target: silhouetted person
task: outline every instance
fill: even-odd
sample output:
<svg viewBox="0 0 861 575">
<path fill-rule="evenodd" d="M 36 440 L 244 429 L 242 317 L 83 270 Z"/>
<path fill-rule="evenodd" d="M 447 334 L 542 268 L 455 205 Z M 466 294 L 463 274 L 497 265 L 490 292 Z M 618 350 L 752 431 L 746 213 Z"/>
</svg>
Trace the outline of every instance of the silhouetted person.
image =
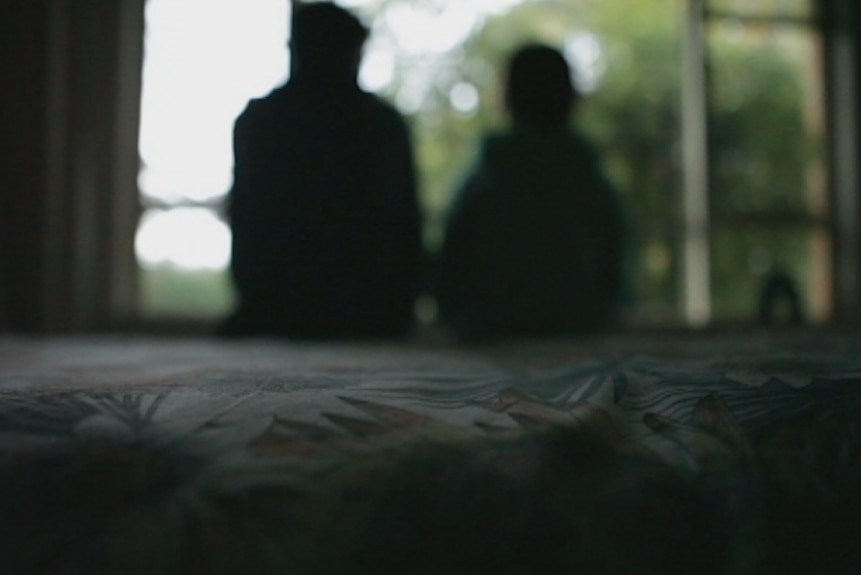
<svg viewBox="0 0 861 575">
<path fill-rule="evenodd" d="M 239 298 L 238 307 L 222 329 L 226 335 L 279 335 L 291 337 L 386 337 L 406 334 L 410 329 L 422 258 L 420 227 L 412 149 L 405 121 L 393 108 L 357 87 L 357 75 L 368 30 L 350 13 L 329 3 L 314 3 L 296 10 L 292 43 L 294 68 L 291 80 L 262 99 L 252 100 L 236 122 L 234 132 L 235 171 L 228 212 L 233 234 L 231 272 Z"/>
<path fill-rule="evenodd" d="M 440 259 L 437 295 L 442 319 L 465 337 L 528 336 L 587 333 L 605 329 L 618 321 L 623 295 L 623 220 L 616 192 L 600 166 L 598 154 L 586 138 L 569 124 L 578 99 L 566 60 L 558 50 L 540 45 L 528 45 L 515 53 L 508 66 L 504 100 L 512 121 L 507 131 L 489 136 L 483 143 L 479 158 L 453 202 Z"/>
<path fill-rule="evenodd" d="M 802 298 L 795 281 L 788 272 L 780 270 L 772 271 L 765 279 L 760 294 L 758 306 L 758 314 L 761 325 L 768 326 L 783 325 L 795 327 L 801 327 L 804 322 L 804 314 L 802 310 Z"/>
</svg>

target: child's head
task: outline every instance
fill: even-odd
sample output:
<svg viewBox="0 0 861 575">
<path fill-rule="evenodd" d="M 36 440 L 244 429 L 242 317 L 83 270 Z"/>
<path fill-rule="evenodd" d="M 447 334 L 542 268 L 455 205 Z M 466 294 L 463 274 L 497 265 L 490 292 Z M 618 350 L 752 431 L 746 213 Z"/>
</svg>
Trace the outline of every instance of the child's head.
<svg viewBox="0 0 861 575">
<path fill-rule="evenodd" d="M 513 119 L 522 122 L 546 125 L 561 125 L 566 122 L 579 96 L 573 85 L 569 66 L 561 52 L 554 48 L 539 44 L 528 44 L 517 50 L 510 59 L 508 66 L 505 89 L 505 104 Z"/>
</svg>

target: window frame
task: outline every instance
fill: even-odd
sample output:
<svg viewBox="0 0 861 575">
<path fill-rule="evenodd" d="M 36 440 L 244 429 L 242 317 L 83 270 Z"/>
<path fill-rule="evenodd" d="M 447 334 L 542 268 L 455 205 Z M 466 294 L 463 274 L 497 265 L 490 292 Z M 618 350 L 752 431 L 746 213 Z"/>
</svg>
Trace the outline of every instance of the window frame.
<svg viewBox="0 0 861 575">
<path fill-rule="evenodd" d="M 837 46 L 839 73 L 828 73 L 835 65 L 835 40 L 825 24 L 825 14 L 835 18 L 834 10 L 837 4 L 847 5 L 846 0 L 832 0 L 827 11 L 821 2 L 811 0 L 810 16 L 805 17 L 780 14 L 760 14 L 728 10 L 711 10 L 711 0 L 685 0 L 683 40 L 683 150 L 683 245 L 682 312 L 684 321 L 690 326 L 702 327 L 727 321 L 715 316 L 712 286 L 712 259 L 716 228 L 728 225 L 766 231 L 789 230 L 811 230 L 825 238 L 831 256 L 825 264 L 828 285 L 827 322 L 833 321 L 856 300 L 861 286 L 858 281 L 858 229 L 857 174 L 852 167 L 851 134 L 858 134 L 854 110 L 849 110 L 848 94 L 856 93 L 856 86 L 833 86 L 834 80 L 854 77 L 846 71 L 855 68 L 855 62 L 848 55 L 845 39 Z M 823 133 L 827 141 L 822 155 L 824 180 L 822 192 L 829 210 L 824 214 L 788 213 L 773 209 L 750 214 L 731 211 L 717 212 L 712 205 L 714 149 L 711 141 L 713 100 L 712 60 L 707 27 L 714 22 L 733 18 L 744 25 L 756 24 L 807 28 L 818 37 L 823 85 L 818 88 L 826 95 L 822 104 Z M 853 116 L 853 129 L 840 129 L 834 117 L 838 114 Z M 834 93 L 840 94 L 840 110 L 835 110 Z M 839 132 L 835 141 L 835 127 Z"/>
<path fill-rule="evenodd" d="M 857 83 L 854 76 L 857 66 L 857 39 L 848 28 L 846 13 L 852 9 L 850 0 L 811 0 L 814 9 L 810 17 L 747 14 L 709 9 L 710 0 L 682 0 L 684 4 L 682 98 L 683 189 L 682 224 L 681 320 L 690 327 L 708 327 L 718 323 L 712 308 L 711 272 L 712 236 L 715 225 L 733 224 L 755 226 L 762 229 L 814 227 L 826 233 L 832 245 L 831 271 L 833 288 L 831 294 L 831 321 L 858 317 L 861 310 L 858 296 L 861 291 L 861 267 L 858 262 L 861 251 L 858 226 L 861 207 L 858 196 L 859 180 L 855 161 L 858 156 Z M 709 20 L 733 17 L 744 22 L 808 27 L 821 37 L 822 55 L 826 149 L 825 153 L 826 189 L 830 210 L 826 216 L 793 220 L 775 212 L 754 215 L 718 214 L 711 209 L 709 200 L 711 187 L 709 129 L 711 98 L 709 71 L 710 52 L 707 35 Z"/>
</svg>

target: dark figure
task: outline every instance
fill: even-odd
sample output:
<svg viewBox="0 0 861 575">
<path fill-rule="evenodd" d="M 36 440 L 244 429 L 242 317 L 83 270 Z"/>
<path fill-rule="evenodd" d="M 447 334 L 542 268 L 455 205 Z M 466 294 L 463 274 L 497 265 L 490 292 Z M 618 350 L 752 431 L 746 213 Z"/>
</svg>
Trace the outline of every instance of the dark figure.
<svg viewBox="0 0 861 575">
<path fill-rule="evenodd" d="M 760 324 L 764 326 L 771 326 L 783 324 L 793 327 L 800 327 L 804 324 L 801 296 L 795 282 L 790 274 L 784 271 L 778 270 L 768 275 L 764 282 L 760 293 L 758 309 Z"/>
<path fill-rule="evenodd" d="M 569 67 L 561 53 L 547 46 L 531 45 L 520 49 L 510 61 L 504 98 L 513 123 L 508 130 L 485 139 L 477 164 L 456 197 L 450 213 L 439 268 L 438 298 L 442 318 L 464 337 L 529 336 L 589 333 L 604 329 L 618 321 L 625 291 L 623 265 L 624 224 L 617 193 L 602 170 L 597 152 L 586 138 L 568 124 L 579 97 L 572 84 Z"/>
<path fill-rule="evenodd" d="M 250 102 L 234 127 L 235 172 L 228 211 L 233 234 L 231 272 L 239 298 L 238 308 L 222 328 L 226 335 L 276 335 L 301 338 L 384 337 L 404 335 L 410 330 L 422 259 L 420 223 L 411 141 L 404 120 L 393 108 L 359 88 L 356 80 L 367 30 L 352 14 L 329 3 L 314 3 L 296 10 L 292 43 L 294 67 L 292 79 L 266 97 Z"/>
</svg>

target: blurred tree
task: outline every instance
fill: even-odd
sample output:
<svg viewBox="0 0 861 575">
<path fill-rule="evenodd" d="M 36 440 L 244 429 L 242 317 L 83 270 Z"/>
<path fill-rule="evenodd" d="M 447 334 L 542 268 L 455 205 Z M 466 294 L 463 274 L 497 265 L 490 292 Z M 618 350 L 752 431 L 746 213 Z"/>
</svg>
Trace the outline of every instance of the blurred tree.
<svg viewBox="0 0 861 575">
<path fill-rule="evenodd" d="M 440 238 L 442 216 L 460 175 L 473 156 L 477 141 L 485 131 L 500 127 L 505 118 L 501 110 L 500 75 L 509 54 L 522 43 L 536 40 L 562 47 L 573 64 L 579 88 L 586 94 L 579 121 L 605 151 L 607 166 L 622 191 L 633 222 L 637 222 L 637 243 L 643 246 L 635 274 L 641 309 L 654 319 L 666 319 L 676 313 L 678 230 L 676 218 L 679 195 L 678 161 L 680 69 L 679 2 L 663 0 L 647 0 L 633 3 L 622 0 L 610 0 L 597 3 L 586 0 L 526 0 L 503 12 L 481 18 L 466 41 L 440 57 L 422 107 L 414 117 L 419 163 L 423 173 L 425 205 L 428 213 L 428 246 L 435 248 Z M 459 110 L 455 94 L 465 85 L 478 94 L 477 107 Z M 388 92 L 395 96 L 408 83 L 397 74 Z"/>
<path fill-rule="evenodd" d="M 809 177 L 821 153 L 810 117 L 808 68 L 812 65 L 816 52 L 812 47 L 810 32 L 802 28 L 774 26 L 749 26 L 743 29 L 734 23 L 716 22 L 710 36 L 713 107 L 711 124 L 713 240 L 713 302 L 716 313 L 729 317 L 746 315 L 755 307 L 761 287 L 770 272 L 779 270 L 794 277 L 810 300 L 813 280 L 815 191 Z"/>
<path fill-rule="evenodd" d="M 579 86 L 585 95 L 579 122 L 602 148 L 608 169 L 621 191 L 635 229 L 638 317 L 645 321 L 679 320 L 681 249 L 684 231 L 681 218 L 681 96 L 683 0 L 529 0 L 498 2 L 494 12 L 478 12 L 463 40 L 436 54 L 418 53 L 396 46 L 400 39 L 389 15 L 400 5 L 437 15 L 453 8 L 459 0 L 377 0 L 368 12 L 377 14 L 374 31 L 388 37 L 399 56 L 392 80 L 382 92 L 397 103 L 408 102 L 414 128 L 428 222 L 428 246 L 435 249 L 440 239 L 442 216 L 465 166 L 471 161 L 479 137 L 504 122 L 499 93 L 501 71 L 508 55 L 522 42 L 536 40 L 563 47 L 574 67 Z M 810 164 L 812 145 L 805 122 L 804 45 L 807 31 L 780 35 L 780 42 L 771 42 L 772 29 L 756 29 L 759 41 L 740 41 L 740 34 L 710 34 L 710 63 L 714 78 L 710 114 L 712 162 L 712 209 L 721 216 L 738 212 L 792 211 L 801 214 L 808 209 L 806 174 Z M 810 262 L 809 238 L 796 230 L 783 234 L 756 228 L 749 233 L 723 233 L 715 237 L 712 281 L 717 314 L 751 316 L 755 303 L 754 282 L 769 266 L 750 264 L 757 254 L 780 254 L 781 265 L 805 274 Z"/>
</svg>

